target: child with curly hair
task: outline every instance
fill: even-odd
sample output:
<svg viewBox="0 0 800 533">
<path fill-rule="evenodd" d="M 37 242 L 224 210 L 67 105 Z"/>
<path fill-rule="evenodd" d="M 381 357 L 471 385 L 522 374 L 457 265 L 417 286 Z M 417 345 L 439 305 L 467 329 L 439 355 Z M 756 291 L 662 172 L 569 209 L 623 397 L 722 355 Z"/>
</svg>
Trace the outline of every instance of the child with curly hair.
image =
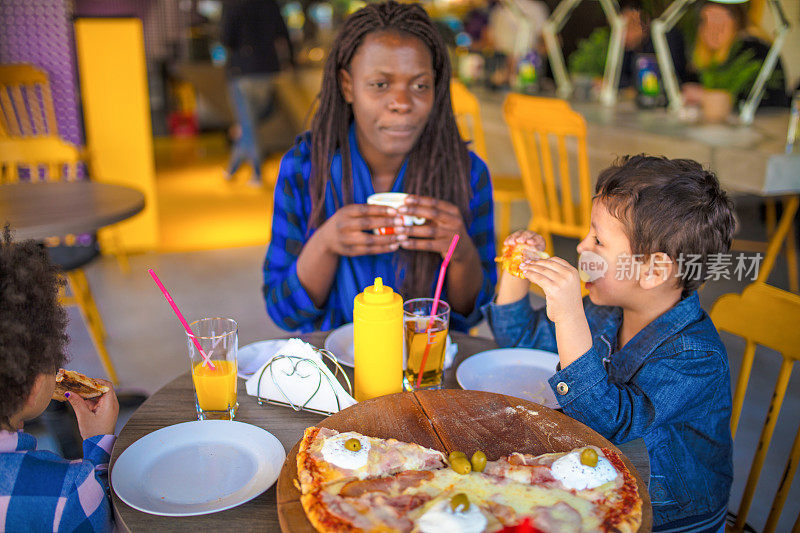
<svg viewBox="0 0 800 533">
<path fill-rule="evenodd" d="M 56 372 L 66 361 L 66 313 L 57 300 L 59 286 L 62 282 L 43 248 L 33 241 L 13 242 L 7 226 L 0 244 L 0 391 L 0 531 L 111 531 L 113 524 L 108 495 L 108 464 L 115 437 L 113 433 L 119 409 L 114 389 L 93 400 L 85 400 L 75 393 L 67 397 L 74 410 L 83 442 L 84 460 L 68 461 L 51 452 L 36 450 L 36 439 L 23 431 L 23 424 L 41 414 L 48 405 L 56 385 Z"/>
</svg>

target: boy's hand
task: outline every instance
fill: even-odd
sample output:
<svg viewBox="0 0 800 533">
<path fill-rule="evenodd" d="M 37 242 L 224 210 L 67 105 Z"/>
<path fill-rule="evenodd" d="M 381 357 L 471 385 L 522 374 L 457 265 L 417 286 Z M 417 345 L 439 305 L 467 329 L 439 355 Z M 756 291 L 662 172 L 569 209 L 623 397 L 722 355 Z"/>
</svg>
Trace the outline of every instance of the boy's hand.
<svg viewBox="0 0 800 533">
<path fill-rule="evenodd" d="M 577 269 L 561 258 L 557 257 L 522 262 L 520 268 L 530 282 L 534 283 L 541 287 L 545 294 L 548 318 L 555 323 L 569 322 L 578 317 L 584 316 L 581 293 L 580 277 Z"/>
<path fill-rule="evenodd" d="M 509 235 L 503 242 L 503 246 L 513 246 L 519 244 L 528 245 L 539 251 L 545 251 L 546 245 L 544 238 L 536 232 L 528 230 L 518 230 Z"/>
<path fill-rule="evenodd" d="M 528 280 L 519 278 L 502 269 L 501 273 L 495 302 L 498 306 L 516 302 L 528 294 L 529 286 Z M 544 238 L 535 232 L 528 230 L 519 230 L 509 235 L 503 242 L 503 247 L 507 246 L 512 247 L 518 245 L 526 245 L 543 252 L 546 246 Z"/>
<path fill-rule="evenodd" d="M 111 383 L 105 380 L 97 380 L 110 387 L 109 391 L 97 398 L 85 399 L 74 393 L 69 393 L 67 400 L 73 408 L 76 416 L 81 436 L 84 440 L 99 435 L 114 434 L 119 410 L 119 404 Z"/>
<path fill-rule="evenodd" d="M 564 369 L 592 347 L 592 337 L 582 304 L 580 278 L 577 269 L 561 258 L 551 257 L 552 258 L 524 262 L 521 266 L 522 271 L 530 281 L 540 286 L 545 293 L 547 316 L 555 323 L 555 331 L 561 368 Z"/>
</svg>

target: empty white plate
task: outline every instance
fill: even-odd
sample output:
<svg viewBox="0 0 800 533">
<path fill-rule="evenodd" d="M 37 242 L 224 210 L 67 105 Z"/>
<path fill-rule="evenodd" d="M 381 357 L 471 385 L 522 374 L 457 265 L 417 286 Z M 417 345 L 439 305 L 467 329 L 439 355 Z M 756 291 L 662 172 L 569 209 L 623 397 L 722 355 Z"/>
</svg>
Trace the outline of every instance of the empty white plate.
<svg viewBox="0 0 800 533">
<path fill-rule="evenodd" d="M 354 348 L 353 331 L 354 327 L 353 323 L 347 323 L 332 331 L 327 337 L 324 343 L 324 348 L 332 353 L 340 364 L 350 367 L 354 367 Z M 448 367 L 457 352 L 457 347 L 453 348 L 451 336 L 448 334 L 446 341 L 446 356 L 445 367 Z"/>
<path fill-rule="evenodd" d="M 456 378 L 462 389 L 492 392 L 509 395 L 535 402 L 551 408 L 560 407 L 550 386 L 548 380 L 555 372 L 559 359 L 557 354 L 541 350 L 522 348 L 505 348 L 481 352 L 466 359 L 457 367 Z"/>
<path fill-rule="evenodd" d="M 275 339 L 256 342 L 239 348 L 237 358 L 238 376 L 244 379 L 248 379 L 265 363 L 270 359 L 287 343 L 288 339 Z"/>
<path fill-rule="evenodd" d="M 278 478 L 286 452 L 276 437 L 259 427 L 241 422 L 211 420 L 187 422 L 166 427 L 149 434 L 130 445 L 115 462 L 111 475 L 111 483 L 118 496 L 131 507 L 147 513 L 166 516 L 190 516 L 207 514 L 235 507 L 252 499 L 267 490 Z"/>
</svg>

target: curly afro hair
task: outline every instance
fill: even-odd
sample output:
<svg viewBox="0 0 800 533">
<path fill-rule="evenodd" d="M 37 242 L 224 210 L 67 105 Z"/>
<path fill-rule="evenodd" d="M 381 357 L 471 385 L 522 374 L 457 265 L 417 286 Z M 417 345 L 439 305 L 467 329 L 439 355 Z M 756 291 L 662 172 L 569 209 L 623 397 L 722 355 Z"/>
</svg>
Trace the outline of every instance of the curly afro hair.
<svg viewBox="0 0 800 533">
<path fill-rule="evenodd" d="M 0 391 L 0 424 L 10 427 L 10 417 L 19 411 L 28 397 L 38 375 L 57 372 L 66 362 L 65 348 L 68 338 L 65 332 L 67 321 L 66 313 L 58 302 L 58 289 L 64 283 L 57 269 L 49 260 L 46 250 L 35 241 L 13 242 L 10 229 L 6 225 L 0 245 Z"/>
</svg>

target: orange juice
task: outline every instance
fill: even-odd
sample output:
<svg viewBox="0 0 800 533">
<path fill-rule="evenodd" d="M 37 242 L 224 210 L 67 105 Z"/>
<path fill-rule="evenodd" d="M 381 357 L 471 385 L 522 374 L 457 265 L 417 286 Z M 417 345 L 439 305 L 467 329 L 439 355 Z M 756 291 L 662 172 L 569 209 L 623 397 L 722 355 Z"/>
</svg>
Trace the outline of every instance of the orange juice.
<svg viewBox="0 0 800 533">
<path fill-rule="evenodd" d="M 214 368 L 202 362 L 195 364 L 192 369 L 192 376 L 199 406 L 204 411 L 228 411 L 237 403 L 237 366 L 235 361 L 219 360 L 212 360 Z"/>
<path fill-rule="evenodd" d="M 430 333 L 430 346 L 424 369 L 421 368 L 426 346 L 428 342 L 427 327 L 429 323 L 429 317 L 422 317 L 416 320 L 405 320 L 405 342 L 407 358 L 405 373 L 406 381 L 415 389 L 418 377 L 421 371 L 422 377 L 420 387 L 424 388 L 440 385 L 442 380 L 445 349 L 448 330 L 446 325 L 440 320 L 434 320 Z"/>
</svg>

